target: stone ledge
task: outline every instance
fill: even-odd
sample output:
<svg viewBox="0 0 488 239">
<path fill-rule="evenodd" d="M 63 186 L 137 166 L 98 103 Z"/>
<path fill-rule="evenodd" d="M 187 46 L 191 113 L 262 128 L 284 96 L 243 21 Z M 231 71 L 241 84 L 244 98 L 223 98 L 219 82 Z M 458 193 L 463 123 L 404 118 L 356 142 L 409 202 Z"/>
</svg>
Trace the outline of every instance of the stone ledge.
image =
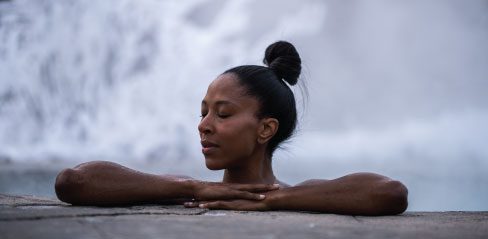
<svg viewBox="0 0 488 239">
<path fill-rule="evenodd" d="M 3 238 L 150 238 L 154 237 L 171 238 L 294 238 L 441 238 L 488 238 L 488 212 L 410 212 L 397 216 L 374 217 L 354 216 L 300 212 L 273 211 L 269 212 L 248 212 L 199 209 L 190 209 L 179 206 L 151 205 L 120 207 L 85 207 L 71 206 L 55 199 L 43 198 L 31 196 L 0 195 L 0 233 Z"/>
</svg>

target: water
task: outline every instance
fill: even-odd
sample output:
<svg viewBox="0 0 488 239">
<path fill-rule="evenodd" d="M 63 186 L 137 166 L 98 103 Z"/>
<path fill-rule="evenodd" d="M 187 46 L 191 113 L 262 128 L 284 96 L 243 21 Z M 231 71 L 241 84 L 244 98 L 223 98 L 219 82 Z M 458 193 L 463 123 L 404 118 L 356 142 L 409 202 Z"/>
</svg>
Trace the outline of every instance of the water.
<svg viewBox="0 0 488 239">
<path fill-rule="evenodd" d="M 279 178 L 290 183 L 297 183 L 308 178 L 332 178 L 358 171 L 371 171 L 400 179 L 410 190 L 410 210 L 488 210 L 488 106 L 488 63 L 488 4 L 484 1 L 405 1 L 401 2 L 379 1 L 364 3 L 357 1 L 197 1 L 42 1 L 0 1 L 0 159 L 2 163 L 0 192 L 52 195 L 52 183 L 58 168 L 96 159 L 111 160 L 146 171 L 164 173 L 179 173 L 210 180 L 218 180 L 222 173 L 205 170 L 200 152 L 196 127 L 199 119 L 199 105 L 209 82 L 226 69 L 240 64 L 259 64 L 265 47 L 275 40 L 284 39 L 294 42 L 304 61 L 303 79 L 309 85 L 309 102 L 301 109 L 301 124 L 297 135 L 275 157 L 275 170 Z"/>
</svg>

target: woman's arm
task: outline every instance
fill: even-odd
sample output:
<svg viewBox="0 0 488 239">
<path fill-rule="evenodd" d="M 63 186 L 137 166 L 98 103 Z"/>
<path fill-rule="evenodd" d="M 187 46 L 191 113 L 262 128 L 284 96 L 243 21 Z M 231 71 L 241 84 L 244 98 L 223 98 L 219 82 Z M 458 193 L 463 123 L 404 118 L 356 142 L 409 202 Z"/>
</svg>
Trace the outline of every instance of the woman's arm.
<svg viewBox="0 0 488 239">
<path fill-rule="evenodd" d="M 369 173 L 356 173 L 332 180 L 309 180 L 298 185 L 266 193 L 266 200 L 253 202 L 246 200 L 219 201 L 200 203 L 200 207 L 215 209 L 254 210 L 286 210 L 311 211 L 340 214 L 355 215 L 392 215 L 401 213 L 405 211 L 407 207 L 407 189 L 403 184 L 399 182 L 380 175 Z M 195 206 L 191 204 L 185 204 L 188 206 Z"/>
<path fill-rule="evenodd" d="M 332 180 L 310 180 L 293 187 L 287 188 L 274 192 L 270 192 L 266 204 L 273 210 L 303 210 L 352 215 L 390 215 L 399 214 L 405 211 L 408 205 L 407 195 L 409 190 L 401 183 L 383 176 L 371 173 L 356 173 Z"/>
<path fill-rule="evenodd" d="M 204 182 L 190 179 L 185 179 L 172 176 L 156 175 L 144 173 L 127 168 L 118 164 L 104 161 L 96 161 L 82 164 L 72 169 L 66 169 L 60 172 L 56 179 L 55 190 L 58 198 L 62 201 L 77 205 L 113 205 L 143 203 L 166 203 L 169 201 L 177 199 L 198 200 L 214 200 L 235 199 L 262 200 L 264 197 L 253 192 L 265 192 L 271 190 L 277 189 L 277 186 L 271 185 L 228 184 Z"/>
</svg>

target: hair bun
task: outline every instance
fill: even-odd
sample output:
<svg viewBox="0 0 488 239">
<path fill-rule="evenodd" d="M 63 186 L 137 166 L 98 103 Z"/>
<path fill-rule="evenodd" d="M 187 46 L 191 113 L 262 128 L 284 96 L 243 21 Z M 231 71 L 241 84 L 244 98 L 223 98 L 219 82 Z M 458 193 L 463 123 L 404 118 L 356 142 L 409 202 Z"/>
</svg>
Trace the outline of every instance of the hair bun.
<svg viewBox="0 0 488 239">
<path fill-rule="evenodd" d="M 281 79 L 283 79 L 291 85 L 295 85 L 301 72 L 301 60 L 299 55 L 297 51 L 294 46 L 290 43 L 285 41 L 278 41 L 268 46 L 265 52 L 265 56 L 262 62 L 272 70 L 273 70 L 277 76 Z"/>
</svg>

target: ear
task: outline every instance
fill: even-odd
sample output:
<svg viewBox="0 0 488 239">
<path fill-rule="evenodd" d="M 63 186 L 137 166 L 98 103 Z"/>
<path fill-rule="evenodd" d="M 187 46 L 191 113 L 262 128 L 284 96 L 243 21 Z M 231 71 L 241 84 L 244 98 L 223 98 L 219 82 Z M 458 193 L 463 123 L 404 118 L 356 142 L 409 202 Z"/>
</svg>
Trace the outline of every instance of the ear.
<svg viewBox="0 0 488 239">
<path fill-rule="evenodd" d="M 273 118 L 265 118 L 261 120 L 261 124 L 258 130 L 258 143 L 262 144 L 266 143 L 275 135 L 277 131 L 279 126 L 279 122 L 277 119 Z"/>
</svg>

